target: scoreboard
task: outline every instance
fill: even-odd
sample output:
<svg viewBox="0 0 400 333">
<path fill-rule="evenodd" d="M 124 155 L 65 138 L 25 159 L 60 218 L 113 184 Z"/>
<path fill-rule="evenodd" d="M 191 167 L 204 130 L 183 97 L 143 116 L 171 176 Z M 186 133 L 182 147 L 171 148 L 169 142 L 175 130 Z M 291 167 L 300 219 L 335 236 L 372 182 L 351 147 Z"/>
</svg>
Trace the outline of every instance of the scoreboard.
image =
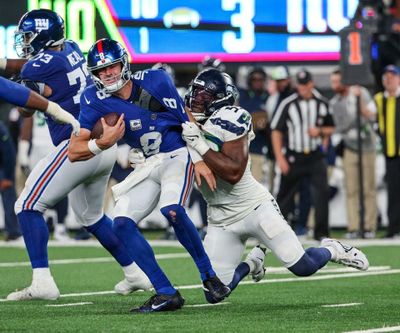
<svg viewBox="0 0 400 333">
<path fill-rule="evenodd" d="M 133 63 L 153 63 L 157 62 L 176 63 L 191 63 L 201 61 L 205 55 L 212 55 L 226 62 L 331 61 L 339 59 L 340 39 L 336 33 L 348 24 L 358 5 L 358 0 L 25 0 L 17 0 L 11 9 L 0 9 L 0 40 L 4 46 L 0 53 L 12 54 L 12 34 L 19 18 L 25 11 L 36 8 L 51 8 L 65 18 L 67 37 L 76 40 L 85 52 L 99 38 L 108 37 L 118 40 L 126 47 Z"/>
</svg>

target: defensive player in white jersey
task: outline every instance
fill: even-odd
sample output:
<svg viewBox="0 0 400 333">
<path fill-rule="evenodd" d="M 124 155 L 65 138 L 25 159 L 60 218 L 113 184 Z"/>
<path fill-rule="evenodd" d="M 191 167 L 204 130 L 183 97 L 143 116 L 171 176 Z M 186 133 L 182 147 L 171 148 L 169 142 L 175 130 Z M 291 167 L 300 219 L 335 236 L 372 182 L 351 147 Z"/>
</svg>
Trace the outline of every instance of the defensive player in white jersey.
<svg viewBox="0 0 400 333">
<path fill-rule="evenodd" d="M 251 115 L 240 106 L 234 106 L 236 89 L 228 75 L 212 68 L 199 73 L 191 83 L 187 103 L 199 125 L 187 122 L 183 126 L 183 137 L 189 146 L 196 150 L 216 176 L 217 185 L 215 191 L 210 191 L 207 184 L 201 184 L 200 188 L 208 204 L 208 228 L 205 240 L 205 247 L 214 268 L 222 281 L 234 289 L 242 278 L 249 273 L 256 274 L 261 271 L 260 266 L 264 256 L 260 248 L 256 248 L 251 251 L 244 263 L 239 264 L 248 238 L 253 237 L 270 249 L 286 268 L 299 277 L 313 274 L 330 260 L 365 271 L 369 265 L 367 258 L 361 251 L 332 239 L 324 239 L 319 247 L 312 247 L 304 250 L 295 234 L 281 214 L 278 206 L 272 195 L 251 176 L 248 149 L 250 140 L 254 137 L 251 125 Z"/>
<path fill-rule="evenodd" d="M 51 118 L 46 118 L 52 140 L 55 148 L 35 166 L 27 180 L 25 186 L 15 205 L 15 209 L 30 259 L 33 271 L 32 284 L 27 288 L 7 295 L 9 300 L 43 299 L 56 300 L 60 294 L 49 268 L 47 245 L 49 236 L 43 213 L 46 209 L 52 207 L 71 192 L 70 202 L 76 216 L 77 221 L 96 237 L 100 242 L 114 257 L 123 268 L 126 278 L 134 279 L 139 276 L 138 282 L 141 288 L 148 288 L 152 285 L 136 265 L 112 229 L 112 221 L 103 213 L 103 200 L 110 173 L 116 159 L 116 146 L 89 161 L 73 164 L 68 160 L 67 151 L 71 134 L 71 127 L 57 123 Z M 64 38 L 64 24 L 62 19 L 57 13 L 44 9 L 29 11 L 21 18 L 15 36 L 15 47 L 19 56 L 30 59 L 22 67 L 21 78 L 23 83 L 52 100 L 58 103 L 76 119 L 79 115 L 79 101 L 80 95 L 85 86 L 93 83 L 87 71 L 84 57 L 77 44 Z M 29 110 L 23 112 L 29 115 Z"/>
</svg>

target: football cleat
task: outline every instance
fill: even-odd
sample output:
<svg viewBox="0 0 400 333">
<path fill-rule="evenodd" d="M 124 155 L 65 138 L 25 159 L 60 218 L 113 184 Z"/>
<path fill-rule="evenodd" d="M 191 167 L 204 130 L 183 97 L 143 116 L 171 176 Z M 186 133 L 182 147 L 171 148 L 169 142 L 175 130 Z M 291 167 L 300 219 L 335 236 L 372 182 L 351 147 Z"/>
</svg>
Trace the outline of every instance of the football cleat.
<svg viewBox="0 0 400 333">
<path fill-rule="evenodd" d="M 42 279 L 33 281 L 30 286 L 19 291 L 12 292 L 7 296 L 7 300 L 14 301 L 19 301 L 36 299 L 49 300 L 56 300 L 59 298 L 60 294 L 59 290 L 53 278 L 51 276 L 50 278 Z"/>
<path fill-rule="evenodd" d="M 129 294 L 138 290 L 142 290 L 147 291 L 151 289 L 153 287 L 147 276 L 143 274 L 143 276 L 138 276 L 134 279 L 133 280 L 129 279 L 126 278 L 121 281 L 115 285 L 114 290 L 117 294 L 124 295 L 124 296 Z"/>
<path fill-rule="evenodd" d="M 245 260 L 245 262 L 252 262 L 254 265 L 254 269 L 250 273 L 254 282 L 257 282 L 264 278 L 266 270 L 264 266 L 265 257 L 266 253 L 266 248 L 262 247 L 259 245 L 255 247 L 248 253 L 248 254 Z"/>
<path fill-rule="evenodd" d="M 227 297 L 228 297 L 231 292 L 230 288 L 222 283 L 218 277 L 214 276 L 203 281 L 203 288 L 206 299 L 209 303 L 215 304 L 220 302 Z"/>
<path fill-rule="evenodd" d="M 141 306 L 137 308 L 132 308 L 129 312 L 136 313 L 148 313 L 166 311 L 174 311 L 182 308 L 185 302 L 184 298 L 180 294 L 178 290 L 174 295 L 169 295 L 157 294 L 152 296 Z"/>
<path fill-rule="evenodd" d="M 361 270 L 367 270 L 369 266 L 368 260 L 365 254 L 360 250 L 356 248 L 342 243 L 334 239 L 326 238 L 322 240 L 321 245 L 322 247 L 326 247 L 331 253 L 332 257 L 331 261 L 347 266 L 355 268 Z"/>
</svg>

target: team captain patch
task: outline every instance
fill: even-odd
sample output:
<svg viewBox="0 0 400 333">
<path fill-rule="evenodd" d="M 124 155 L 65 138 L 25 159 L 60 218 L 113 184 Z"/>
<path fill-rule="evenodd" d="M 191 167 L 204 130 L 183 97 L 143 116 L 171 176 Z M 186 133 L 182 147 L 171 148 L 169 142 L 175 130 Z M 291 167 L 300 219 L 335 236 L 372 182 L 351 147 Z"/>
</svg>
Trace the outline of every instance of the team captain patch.
<svg viewBox="0 0 400 333">
<path fill-rule="evenodd" d="M 132 131 L 139 130 L 142 128 L 141 120 L 139 119 L 132 119 L 134 120 L 130 120 L 130 127 Z"/>
</svg>

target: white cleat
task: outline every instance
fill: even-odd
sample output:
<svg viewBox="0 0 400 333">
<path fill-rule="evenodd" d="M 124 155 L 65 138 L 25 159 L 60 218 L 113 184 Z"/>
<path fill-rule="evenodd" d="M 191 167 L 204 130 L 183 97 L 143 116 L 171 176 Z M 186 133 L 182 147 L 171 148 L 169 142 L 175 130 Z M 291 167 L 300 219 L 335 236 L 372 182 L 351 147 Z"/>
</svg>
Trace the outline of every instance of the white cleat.
<svg viewBox="0 0 400 333">
<path fill-rule="evenodd" d="M 139 275 L 138 275 L 133 279 L 128 279 L 126 278 L 121 281 L 115 285 L 114 290 L 117 294 L 124 295 L 124 296 L 136 291 L 141 290 L 147 291 L 154 287 L 152 286 L 150 281 L 144 273 Z"/>
<path fill-rule="evenodd" d="M 368 269 L 369 265 L 368 259 L 364 253 L 360 250 L 356 248 L 342 243 L 334 239 L 326 238 L 321 241 L 321 246 L 327 248 L 331 252 L 332 256 L 331 261 L 347 266 L 355 268 L 364 271 Z"/>
<path fill-rule="evenodd" d="M 42 279 L 33 281 L 30 286 L 19 291 L 12 292 L 7 296 L 7 300 L 14 301 L 18 301 L 38 299 L 47 300 L 56 300 L 59 298 L 60 294 L 59 290 L 53 278 L 51 276 L 50 278 Z"/>
<path fill-rule="evenodd" d="M 245 260 L 246 263 L 252 262 L 254 267 L 254 268 L 250 273 L 254 282 L 257 282 L 263 279 L 265 275 L 266 270 L 264 266 L 264 262 L 266 254 L 266 249 L 259 245 L 255 247 L 248 253 L 248 254 Z"/>
</svg>

